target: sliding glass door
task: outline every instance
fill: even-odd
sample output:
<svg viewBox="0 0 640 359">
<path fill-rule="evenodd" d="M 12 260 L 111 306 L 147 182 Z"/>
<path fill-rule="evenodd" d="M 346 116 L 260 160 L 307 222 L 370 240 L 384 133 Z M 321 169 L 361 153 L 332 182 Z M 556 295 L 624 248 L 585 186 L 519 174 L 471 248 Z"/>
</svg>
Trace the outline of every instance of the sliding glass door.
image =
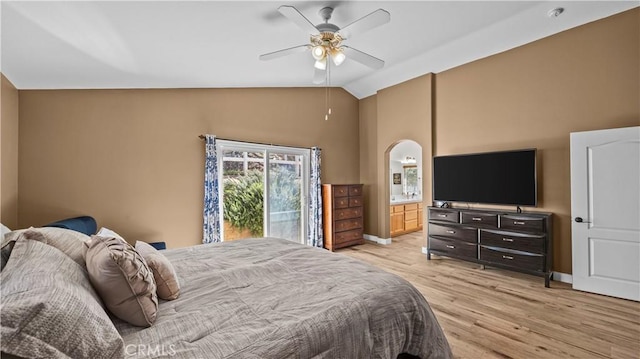
<svg viewBox="0 0 640 359">
<path fill-rule="evenodd" d="M 220 210 L 225 223 L 222 227 L 222 240 L 226 241 L 254 237 L 278 237 L 301 243 L 305 242 L 306 234 L 307 204 L 309 177 L 309 149 L 304 149 L 245 143 L 233 141 L 219 140 L 218 157 L 220 172 Z"/>
</svg>

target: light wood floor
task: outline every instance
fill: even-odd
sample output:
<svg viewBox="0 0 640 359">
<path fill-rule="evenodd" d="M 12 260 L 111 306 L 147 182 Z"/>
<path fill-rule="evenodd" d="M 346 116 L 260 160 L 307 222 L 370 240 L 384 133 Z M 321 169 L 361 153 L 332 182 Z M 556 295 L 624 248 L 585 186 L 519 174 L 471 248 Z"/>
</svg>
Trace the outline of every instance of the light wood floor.
<svg viewBox="0 0 640 359">
<path fill-rule="evenodd" d="M 479 265 L 442 257 L 432 256 L 431 262 L 420 252 L 423 242 L 422 231 L 394 238 L 393 243 L 387 246 L 369 243 L 336 251 L 363 260 L 407 279 L 423 294 L 430 304 L 449 341 L 455 357 L 464 358 L 640 358 L 640 303 L 572 290 L 569 284 L 553 281 L 550 288 L 544 288 L 544 278 L 490 268 L 480 269 Z"/>
</svg>

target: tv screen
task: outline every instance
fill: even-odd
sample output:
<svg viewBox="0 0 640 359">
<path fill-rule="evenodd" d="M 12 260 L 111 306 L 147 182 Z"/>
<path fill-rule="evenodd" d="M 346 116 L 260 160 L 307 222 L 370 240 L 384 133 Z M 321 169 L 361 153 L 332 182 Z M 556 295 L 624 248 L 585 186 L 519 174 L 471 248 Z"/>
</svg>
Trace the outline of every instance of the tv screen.
<svg viewBox="0 0 640 359">
<path fill-rule="evenodd" d="M 524 206 L 537 206 L 536 149 L 525 149 L 522 150 L 443 156 L 436 156 L 433 160 L 433 199 L 436 201 L 498 204 Z"/>
</svg>

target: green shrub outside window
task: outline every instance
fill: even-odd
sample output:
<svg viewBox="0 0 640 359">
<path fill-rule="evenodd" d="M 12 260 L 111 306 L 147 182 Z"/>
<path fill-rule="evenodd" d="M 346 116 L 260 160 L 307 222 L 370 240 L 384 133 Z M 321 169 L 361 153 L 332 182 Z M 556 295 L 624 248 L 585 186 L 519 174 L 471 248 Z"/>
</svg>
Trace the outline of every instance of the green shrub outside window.
<svg viewBox="0 0 640 359">
<path fill-rule="evenodd" d="M 244 175 L 237 175 L 240 173 L 233 171 L 226 172 L 223 180 L 224 198 L 223 210 L 224 220 L 229 221 L 232 226 L 240 230 L 247 229 L 255 236 L 263 236 L 264 220 L 264 181 L 262 171 L 254 170 Z M 270 195 L 270 213 L 294 211 L 300 211 L 300 179 L 293 170 L 279 166 L 270 171 L 271 178 Z"/>
</svg>

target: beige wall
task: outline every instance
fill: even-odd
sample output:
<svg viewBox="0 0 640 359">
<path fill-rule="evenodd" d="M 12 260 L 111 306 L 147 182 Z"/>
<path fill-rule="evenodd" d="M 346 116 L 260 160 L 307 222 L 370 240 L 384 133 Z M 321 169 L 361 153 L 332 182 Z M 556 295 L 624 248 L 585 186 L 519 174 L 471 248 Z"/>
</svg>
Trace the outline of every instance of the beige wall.
<svg viewBox="0 0 640 359">
<path fill-rule="evenodd" d="M 1 162 L 0 169 L 0 222 L 12 229 L 18 228 L 18 167 L 19 111 L 19 92 L 5 76 L 0 74 L 1 80 L 1 90 L 0 95 L 1 101 L 0 120 L 0 158 Z"/>
<path fill-rule="evenodd" d="M 359 101 L 359 147 L 360 163 L 360 181 L 363 185 L 364 207 L 364 233 L 370 235 L 378 236 L 378 201 L 379 193 L 377 183 L 378 166 L 377 159 L 377 133 L 378 129 L 377 112 L 377 97 L 374 95 Z"/>
<path fill-rule="evenodd" d="M 436 155 L 536 147 L 539 155 L 539 206 L 528 210 L 554 212 L 554 257 L 553 270 L 571 274 L 571 244 L 569 132 L 640 125 L 640 10 L 636 9 L 624 13 L 579 27 L 500 54 L 446 71 L 436 76 L 434 138 Z"/>
<path fill-rule="evenodd" d="M 51 221 L 71 216 L 86 214 L 94 216 L 101 226 L 110 227 L 130 240 L 165 241 L 170 248 L 199 244 L 202 238 L 202 214 L 204 147 L 198 135 L 208 133 L 224 138 L 305 147 L 318 146 L 322 148 L 322 181 L 337 183 L 355 183 L 359 182 L 358 100 L 341 89 L 334 89 L 331 97 L 332 117 L 325 122 L 325 88 L 290 88 L 286 89 L 189 89 L 167 90 L 88 90 L 20 91 L 20 186 L 19 213 L 20 227 L 41 225 Z"/>
<path fill-rule="evenodd" d="M 412 140 L 422 146 L 423 170 L 423 203 L 428 206 L 431 202 L 430 192 L 431 184 L 431 163 L 429 159 L 432 157 L 432 89 L 433 74 L 428 74 L 379 91 L 376 95 L 377 103 L 377 122 L 375 159 L 377 163 L 376 168 L 377 208 L 370 209 L 378 214 L 378 227 L 377 236 L 383 238 L 390 238 L 389 219 L 390 188 L 389 177 L 389 152 L 395 144 L 403 140 Z"/>
</svg>

